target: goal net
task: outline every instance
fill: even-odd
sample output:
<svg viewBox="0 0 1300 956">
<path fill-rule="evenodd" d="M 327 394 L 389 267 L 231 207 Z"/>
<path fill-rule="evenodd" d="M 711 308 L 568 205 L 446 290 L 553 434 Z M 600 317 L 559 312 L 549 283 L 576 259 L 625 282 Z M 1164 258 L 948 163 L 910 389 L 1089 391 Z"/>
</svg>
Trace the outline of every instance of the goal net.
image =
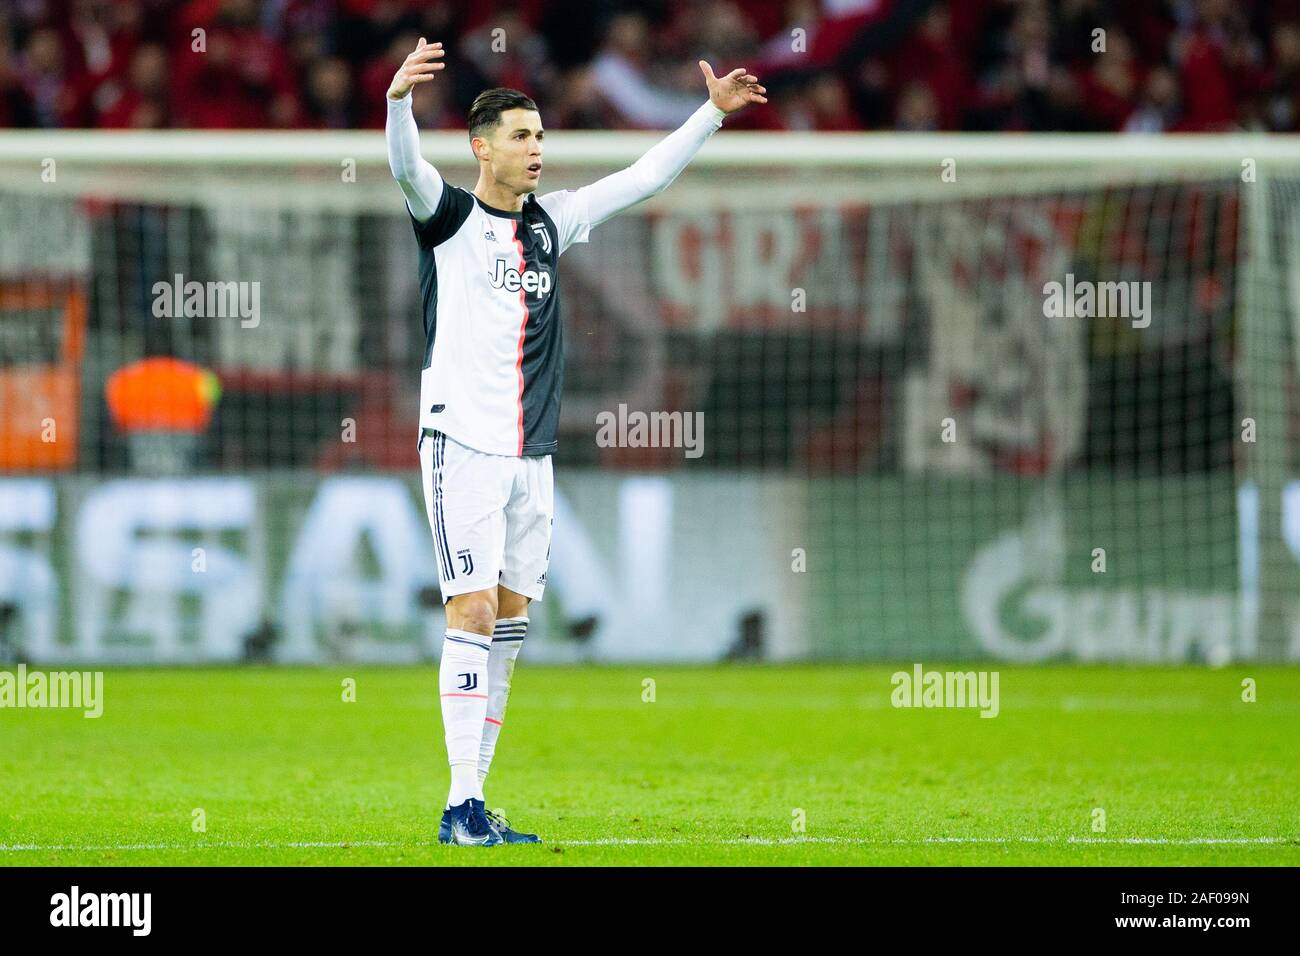
<svg viewBox="0 0 1300 956">
<path fill-rule="evenodd" d="M 554 553 L 538 654 L 555 657 L 1092 660 L 1225 662 L 1300 657 L 1300 501 L 1293 456 L 1296 295 L 1300 295 L 1300 184 L 1289 144 L 1251 138 L 782 136 L 732 133 L 716 137 L 670 189 L 603 225 L 564 254 L 560 277 L 566 360 Z M 41 134 L 5 133 L 0 150 L 0 653 L 47 660 L 416 659 L 435 652 L 441 611 L 414 450 L 423 337 L 414 238 L 378 134 Z M 577 187 L 631 163 L 657 136 L 573 133 L 549 143 L 544 190 Z M 425 135 L 425 152 L 450 182 L 471 189 L 476 176 L 463 135 Z"/>
</svg>

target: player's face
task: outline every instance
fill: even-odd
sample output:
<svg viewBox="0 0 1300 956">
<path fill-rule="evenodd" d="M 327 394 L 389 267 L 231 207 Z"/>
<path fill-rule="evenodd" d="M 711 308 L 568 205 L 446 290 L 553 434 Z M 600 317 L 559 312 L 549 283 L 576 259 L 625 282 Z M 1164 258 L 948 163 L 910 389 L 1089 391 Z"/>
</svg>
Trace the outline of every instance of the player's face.
<svg viewBox="0 0 1300 956">
<path fill-rule="evenodd" d="M 513 189 L 518 194 L 532 192 L 537 188 L 541 175 L 544 132 L 538 111 L 512 108 L 501 114 L 501 121 L 490 139 L 491 150 L 489 159 L 495 180 Z"/>
</svg>

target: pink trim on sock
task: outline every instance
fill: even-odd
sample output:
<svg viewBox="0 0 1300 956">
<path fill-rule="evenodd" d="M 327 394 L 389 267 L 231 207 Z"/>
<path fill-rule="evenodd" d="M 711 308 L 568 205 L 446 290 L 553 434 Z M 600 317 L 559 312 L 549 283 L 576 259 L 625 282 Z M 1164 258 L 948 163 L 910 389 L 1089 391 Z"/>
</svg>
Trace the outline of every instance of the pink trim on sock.
<svg viewBox="0 0 1300 956">
<path fill-rule="evenodd" d="M 502 726 L 502 721 L 494 719 L 489 717 L 485 717 L 485 721 L 494 724 L 498 726 Z"/>
<path fill-rule="evenodd" d="M 487 699 L 488 695 L 482 694 L 458 693 L 442 693 L 440 697 L 461 697 L 470 698 Z"/>
</svg>

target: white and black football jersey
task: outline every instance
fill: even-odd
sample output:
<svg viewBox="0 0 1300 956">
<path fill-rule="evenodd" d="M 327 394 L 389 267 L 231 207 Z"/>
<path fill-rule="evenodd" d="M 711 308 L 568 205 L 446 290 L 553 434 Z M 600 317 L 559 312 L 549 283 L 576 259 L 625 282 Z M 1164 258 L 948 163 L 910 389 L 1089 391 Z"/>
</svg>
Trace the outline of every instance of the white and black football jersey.
<svg viewBox="0 0 1300 956">
<path fill-rule="evenodd" d="M 589 229 L 577 191 L 551 193 L 539 198 L 530 193 L 519 213 L 495 209 L 465 190 L 446 183 L 434 215 L 423 223 L 411 218 L 419 246 L 419 274 L 426 345 L 421 380 L 420 427 L 443 432 L 463 444 L 494 455 L 543 455 L 555 452 L 563 376 L 563 334 L 560 316 L 559 257 L 572 243 L 586 241 Z"/>
<path fill-rule="evenodd" d="M 725 113 L 707 101 L 683 124 L 628 167 L 579 189 L 528 195 L 518 213 L 491 207 L 471 192 L 448 184 L 421 155 L 409 94 L 397 100 L 389 99 L 386 129 L 390 166 L 407 199 L 407 208 L 419 246 L 419 273 L 425 341 L 420 394 L 420 429 L 441 432 L 469 448 L 491 454 L 518 456 L 549 455 L 556 450 L 563 376 L 563 343 L 558 266 L 560 255 L 575 242 L 587 242 L 591 228 L 668 187 L 722 122 Z"/>
</svg>

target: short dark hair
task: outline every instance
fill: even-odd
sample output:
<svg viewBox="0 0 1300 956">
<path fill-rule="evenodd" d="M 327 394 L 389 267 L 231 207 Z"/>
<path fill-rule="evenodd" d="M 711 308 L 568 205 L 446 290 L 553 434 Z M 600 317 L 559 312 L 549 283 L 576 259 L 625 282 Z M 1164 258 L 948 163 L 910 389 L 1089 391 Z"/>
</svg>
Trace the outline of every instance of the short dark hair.
<svg viewBox="0 0 1300 956">
<path fill-rule="evenodd" d="M 500 124 L 502 112 L 512 109 L 538 110 L 535 102 L 525 94 L 515 89 L 497 87 L 483 91 L 475 99 L 469 110 L 467 126 L 470 137 L 483 136 Z"/>
</svg>

